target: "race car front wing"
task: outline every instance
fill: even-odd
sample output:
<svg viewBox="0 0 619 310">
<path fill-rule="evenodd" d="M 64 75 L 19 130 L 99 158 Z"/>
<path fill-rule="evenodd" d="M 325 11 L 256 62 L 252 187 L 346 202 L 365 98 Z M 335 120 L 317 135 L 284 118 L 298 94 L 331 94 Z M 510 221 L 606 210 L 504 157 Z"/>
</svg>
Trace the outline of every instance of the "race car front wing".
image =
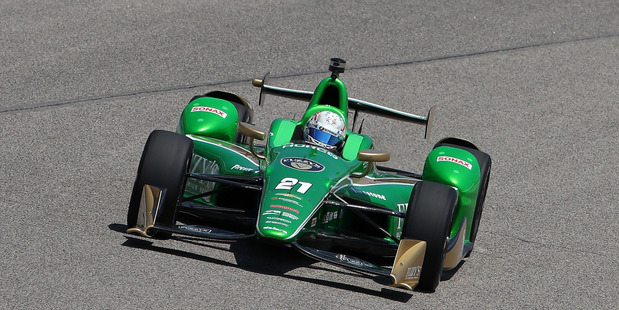
<svg viewBox="0 0 619 310">
<path fill-rule="evenodd" d="M 426 247 L 426 241 L 403 238 L 399 241 L 394 262 L 391 268 L 383 267 L 353 256 L 321 250 L 302 245 L 297 242 L 292 242 L 291 245 L 305 255 L 315 259 L 345 268 L 369 274 L 388 277 L 392 282 L 391 286 L 413 290 L 418 283 L 423 264 Z M 254 238 L 256 234 L 245 234 L 199 225 L 180 225 L 164 226 L 156 224 L 157 214 L 167 189 L 146 184 L 143 188 L 136 227 L 127 228 L 127 233 L 135 233 L 147 237 L 152 237 L 156 231 L 160 231 L 215 240 L 231 241 L 243 239 Z M 470 249 L 463 246 L 466 219 L 460 223 L 459 233 L 447 242 L 446 250 L 445 269 L 453 269 Z M 352 209 L 367 208 L 359 205 L 351 205 Z M 386 209 L 378 212 L 388 212 Z M 338 205 L 345 206 L 339 202 Z"/>
</svg>

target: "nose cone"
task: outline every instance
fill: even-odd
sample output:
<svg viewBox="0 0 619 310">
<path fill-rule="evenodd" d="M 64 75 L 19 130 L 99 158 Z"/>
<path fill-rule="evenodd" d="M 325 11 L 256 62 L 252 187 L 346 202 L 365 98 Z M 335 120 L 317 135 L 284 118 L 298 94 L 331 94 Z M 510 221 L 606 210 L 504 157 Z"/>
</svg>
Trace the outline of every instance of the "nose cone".
<svg viewBox="0 0 619 310">
<path fill-rule="evenodd" d="M 329 194 L 330 189 L 333 183 L 348 175 L 357 162 L 348 162 L 331 152 L 313 145 L 293 143 L 271 149 L 268 158 L 269 165 L 265 170 L 263 191 L 256 229 L 258 236 L 288 242 L 293 242 L 304 232 L 303 228 L 313 228 L 316 224 L 316 213 L 322 202 Z"/>
<path fill-rule="evenodd" d="M 266 238 L 281 240 L 290 240 L 297 234 L 304 225 L 304 219 L 300 216 L 301 212 L 305 207 L 301 205 L 301 201 L 295 198 L 293 195 L 286 196 L 279 194 L 268 199 L 271 203 L 267 205 L 263 205 L 259 218 L 257 230 L 259 235 Z"/>
<path fill-rule="evenodd" d="M 289 232 L 285 230 L 274 226 L 264 226 L 259 230 L 262 237 L 279 240 L 285 240 L 289 238 L 290 237 Z"/>
</svg>

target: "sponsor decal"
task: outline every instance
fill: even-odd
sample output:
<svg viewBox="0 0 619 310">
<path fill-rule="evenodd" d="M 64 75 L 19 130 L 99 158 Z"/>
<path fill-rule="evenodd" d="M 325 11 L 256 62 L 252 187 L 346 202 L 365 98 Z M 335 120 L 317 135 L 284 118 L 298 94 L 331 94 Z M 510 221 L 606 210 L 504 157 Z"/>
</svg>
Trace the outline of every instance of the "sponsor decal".
<svg viewBox="0 0 619 310">
<path fill-rule="evenodd" d="M 361 191 L 365 194 L 371 197 L 377 198 L 382 200 L 386 200 L 386 197 L 384 195 L 380 194 L 378 194 L 370 192 L 363 191 Z"/>
<path fill-rule="evenodd" d="M 299 214 L 299 210 L 297 210 L 293 208 L 287 206 L 277 205 L 270 205 L 270 208 L 278 208 L 283 209 L 294 212 L 294 213 Z"/>
<path fill-rule="evenodd" d="M 286 193 L 275 193 L 275 195 L 279 196 L 283 196 L 293 198 L 300 200 L 302 199 L 302 198 L 292 194 Z"/>
<path fill-rule="evenodd" d="M 213 174 L 219 174 L 219 167 L 216 161 L 212 161 L 202 157 L 194 154 L 192 160 L 193 165 L 191 168 L 190 172 L 194 173 Z"/>
<path fill-rule="evenodd" d="M 282 211 L 276 210 L 267 210 L 262 213 L 263 216 L 271 215 L 278 216 L 282 213 Z"/>
<path fill-rule="evenodd" d="M 395 235 L 398 238 L 400 238 L 402 233 L 404 218 L 397 217 L 397 225 L 396 231 L 397 231 Z M 408 207 L 408 203 L 398 203 L 397 206 L 399 212 L 406 212 L 406 211 Z"/>
<path fill-rule="evenodd" d="M 297 170 L 313 172 L 319 172 L 324 170 L 325 168 L 323 165 L 315 161 L 309 159 L 294 157 L 288 157 L 280 159 L 281 164 L 290 168 Z"/>
<path fill-rule="evenodd" d="M 226 118 L 228 114 L 218 109 L 209 107 L 199 106 L 197 106 L 192 108 L 191 112 L 208 112 L 219 115 L 220 116 L 223 118 Z"/>
<path fill-rule="evenodd" d="M 327 212 L 323 218 L 323 219 L 322 223 L 325 224 L 333 220 L 338 218 L 338 211 L 333 211 L 331 212 Z"/>
<path fill-rule="evenodd" d="M 281 197 L 272 197 L 272 200 L 279 200 L 296 205 L 302 208 L 304 206 L 297 201 Z"/>
<path fill-rule="evenodd" d="M 240 166 L 239 164 L 235 164 L 234 166 L 229 169 L 234 170 L 247 171 L 250 172 L 248 171 L 253 171 L 256 169 Z"/>
<path fill-rule="evenodd" d="M 335 159 L 338 159 L 339 157 L 333 153 L 323 148 L 312 145 L 306 144 L 289 143 L 289 144 L 284 145 L 282 148 L 292 147 L 303 148 L 310 148 L 326 154 Z"/>
<path fill-rule="evenodd" d="M 201 233 L 210 233 L 213 231 L 210 229 L 206 228 L 197 226 L 183 225 L 184 226 L 180 226 L 179 228 L 184 230 L 196 232 Z"/>
<path fill-rule="evenodd" d="M 410 267 L 407 269 L 406 280 L 412 280 L 410 279 L 418 280 L 420 276 L 420 274 L 422 267 L 420 266 L 416 266 L 414 267 Z"/>
<path fill-rule="evenodd" d="M 470 170 L 472 170 L 472 164 L 470 164 L 470 163 L 460 159 L 448 156 L 438 156 L 437 158 L 437 162 L 447 161 L 450 162 L 458 164 L 463 166 Z"/>
<path fill-rule="evenodd" d="M 274 231 L 284 232 L 282 233 L 287 234 L 287 231 L 276 227 L 268 226 L 266 226 L 261 229 L 263 229 L 276 230 Z"/>
<path fill-rule="evenodd" d="M 283 218 L 277 217 L 268 217 L 266 218 L 270 220 L 277 221 L 287 223 L 289 224 L 292 223 L 291 221 Z"/>
<path fill-rule="evenodd" d="M 210 174 L 219 174 L 220 171 L 219 166 L 216 161 L 212 161 L 202 157 L 195 154 L 192 157 L 190 171 L 191 173 Z M 203 180 L 192 179 L 188 179 L 186 186 L 186 190 L 195 193 L 199 193 L 212 191 L 217 183 Z M 201 198 L 208 202 L 211 198 L 211 196 Z"/>
<path fill-rule="evenodd" d="M 312 217 L 311 223 L 311 227 L 312 227 L 316 226 L 317 222 L 317 218 L 315 216 L 313 219 Z"/>
<path fill-rule="evenodd" d="M 351 190 L 351 191 L 369 196 L 375 198 L 383 200 L 386 200 L 386 198 L 384 195 L 371 192 L 364 191 L 353 187 Z"/>
<path fill-rule="evenodd" d="M 288 227 L 289 225 L 285 223 L 277 221 L 266 220 L 265 224 L 280 225 L 284 227 Z"/>
<path fill-rule="evenodd" d="M 281 215 L 283 217 L 289 218 L 293 220 L 297 220 L 300 218 L 295 215 L 287 212 L 282 212 Z M 279 212 L 281 211 L 276 211 Z"/>
<path fill-rule="evenodd" d="M 369 267 L 373 267 L 372 264 L 369 263 L 363 260 L 353 257 L 347 256 L 343 254 L 340 254 L 336 255 L 336 258 L 343 262 L 362 267 L 364 266 Z"/>
</svg>

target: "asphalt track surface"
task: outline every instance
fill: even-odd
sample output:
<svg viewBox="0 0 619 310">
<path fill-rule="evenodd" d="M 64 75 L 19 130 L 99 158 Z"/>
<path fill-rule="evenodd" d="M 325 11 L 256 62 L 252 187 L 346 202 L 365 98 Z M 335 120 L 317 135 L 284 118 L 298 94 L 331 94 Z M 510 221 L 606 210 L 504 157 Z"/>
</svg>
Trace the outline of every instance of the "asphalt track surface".
<svg viewBox="0 0 619 310">
<path fill-rule="evenodd" d="M 85 309 L 156 308 L 275 309 L 430 309 L 565 308 L 609 309 L 619 304 L 618 174 L 619 166 L 619 3 L 615 1 L 323 1 L 29 1 L 7 0 L 0 2 L 0 309 Z M 268 247 L 248 241 L 231 244 L 191 240 L 149 240 L 124 234 L 126 209 L 142 146 L 152 129 L 174 130 L 183 105 L 194 95 L 217 89 L 238 93 L 255 105 L 256 125 L 266 127 L 275 117 L 293 117 L 303 111 L 304 104 L 274 98 L 257 107 L 258 90 L 249 81 L 270 71 L 273 85 L 312 90 L 326 74 L 329 57 L 343 57 L 349 64 L 342 77 L 352 97 L 423 115 L 431 106 L 439 106 L 431 139 L 423 140 L 423 128 L 366 116 L 363 132 L 374 137 L 377 149 L 392 152 L 391 166 L 421 172 L 424 158 L 437 140 L 448 135 L 469 139 L 493 157 L 492 176 L 475 251 L 449 280 L 442 281 L 434 294 L 388 288 L 382 280 L 315 262 L 289 249 Z"/>
</svg>

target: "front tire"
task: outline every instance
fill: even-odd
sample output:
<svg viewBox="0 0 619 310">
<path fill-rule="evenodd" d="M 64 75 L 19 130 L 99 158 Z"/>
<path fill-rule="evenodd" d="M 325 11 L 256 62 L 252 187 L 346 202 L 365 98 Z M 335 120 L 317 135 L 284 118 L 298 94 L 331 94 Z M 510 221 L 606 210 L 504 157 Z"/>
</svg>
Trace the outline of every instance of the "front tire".
<svg viewBox="0 0 619 310">
<path fill-rule="evenodd" d="M 408 206 L 405 223 L 402 234 L 402 238 L 426 241 L 426 251 L 418 285 L 416 288 L 425 291 L 434 292 L 439 283 L 445 257 L 445 248 L 450 234 L 454 212 L 458 200 L 457 192 L 452 187 L 437 183 L 426 181 L 420 181 L 414 186 Z"/>
<path fill-rule="evenodd" d="M 171 226 L 175 224 L 176 208 L 180 201 L 184 192 L 186 176 L 193 152 L 193 142 L 188 138 L 179 134 L 167 131 L 155 130 L 149 136 L 144 148 L 139 165 L 129 205 L 127 216 L 127 223 L 128 227 L 136 226 L 143 186 L 147 184 L 166 189 L 166 193 L 155 221 L 158 225 Z M 169 238 L 169 233 L 158 232 L 154 235 L 160 238 Z"/>
</svg>

